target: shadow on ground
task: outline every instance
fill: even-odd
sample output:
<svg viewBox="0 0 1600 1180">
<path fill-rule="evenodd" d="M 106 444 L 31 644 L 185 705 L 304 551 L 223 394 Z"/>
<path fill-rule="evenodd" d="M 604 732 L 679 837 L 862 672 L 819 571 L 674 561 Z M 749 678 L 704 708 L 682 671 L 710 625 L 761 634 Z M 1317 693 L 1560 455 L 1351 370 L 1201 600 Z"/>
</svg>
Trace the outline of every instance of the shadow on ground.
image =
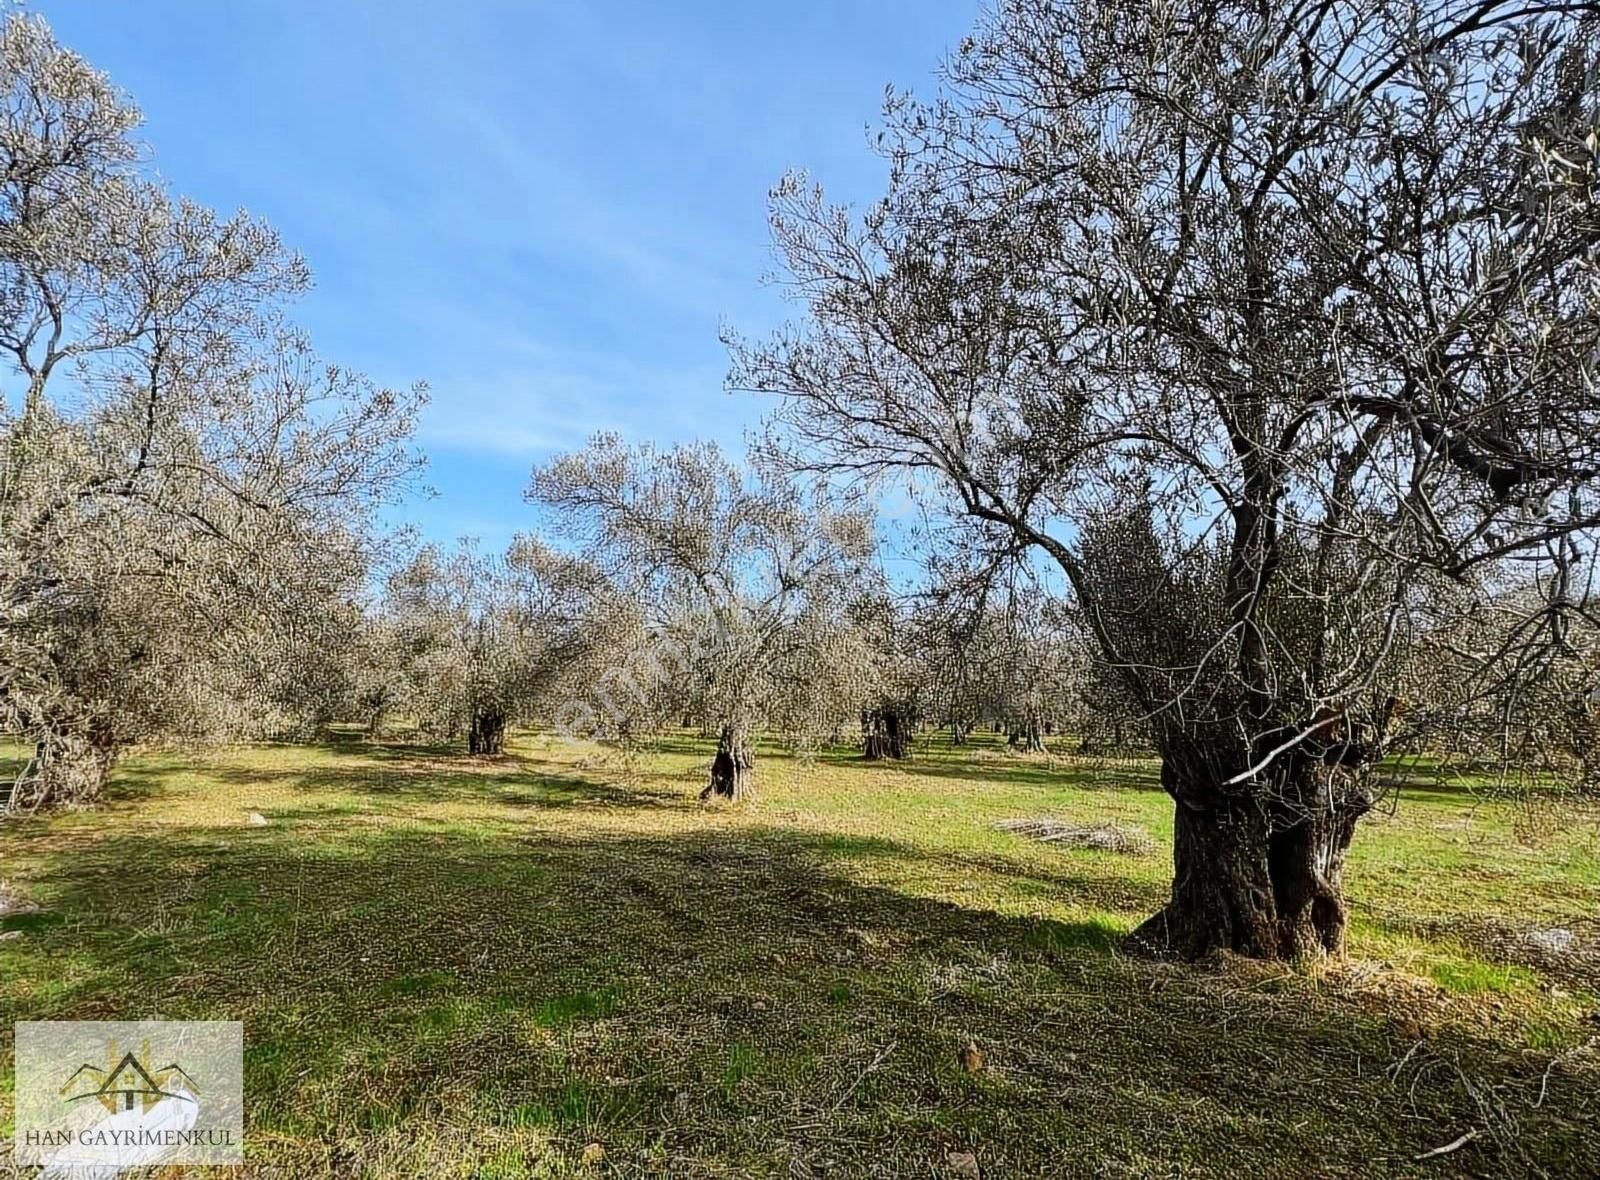
<svg viewBox="0 0 1600 1180">
<path fill-rule="evenodd" d="M 110 830 L 46 858 L 32 882 L 49 898 L 48 913 L 0 947 L 0 1019 L 216 1018 L 245 1020 L 252 1164 L 302 1174 L 563 1175 L 585 1142 L 604 1142 L 613 1174 L 692 1176 L 897 1176 L 939 1174 L 949 1150 L 975 1150 L 987 1177 L 1098 1175 L 1386 1175 L 1412 1172 L 1411 1156 L 1484 1122 L 1484 1095 L 1515 1116 L 1516 1136 L 1486 1136 L 1455 1154 L 1451 1164 L 1493 1173 L 1600 1174 L 1588 1080 L 1465 1038 L 1420 1042 L 1383 1019 L 1293 980 L 1132 963 L 1114 953 L 1115 927 L 1010 917 L 860 882 L 860 866 L 930 854 L 892 841 L 817 837 L 773 828 L 721 828 L 657 835 L 359 825 L 359 814 L 314 803 L 325 789 L 374 800 L 525 794 L 530 808 L 625 804 L 616 789 L 544 774 L 521 762 L 457 773 L 448 760 L 429 774 L 321 771 L 298 775 L 316 829 L 297 828 L 293 807 L 265 827 Z M 1061 871 L 1049 884 L 1093 907 L 1100 883 Z M 962 1069 L 957 1050 L 971 1040 L 987 1057 L 981 1073 Z"/>
<path fill-rule="evenodd" d="M 319 795 L 358 797 L 371 804 L 470 802 L 546 809 L 578 805 L 625 808 L 688 807 L 693 801 L 657 792 L 628 788 L 568 770 L 553 772 L 541 762 L 510 753 L 492 758 L 475 758 L 453 751 L 444 754 L 430 753 L 428 747 L 375 745 L 348 749 L 345 753 L 366 755 L 311 769 L 294 766 L 277 769 L 226 766 L 207 770 L 205 778 L 224 787 L 248 788 L 276 784 L 292 788 L 314 801 Z M 168 768 L 161 763 L 120 767 L 105 797 L 112 804 L 137 801 L 170 790 Z"/>
</svg>

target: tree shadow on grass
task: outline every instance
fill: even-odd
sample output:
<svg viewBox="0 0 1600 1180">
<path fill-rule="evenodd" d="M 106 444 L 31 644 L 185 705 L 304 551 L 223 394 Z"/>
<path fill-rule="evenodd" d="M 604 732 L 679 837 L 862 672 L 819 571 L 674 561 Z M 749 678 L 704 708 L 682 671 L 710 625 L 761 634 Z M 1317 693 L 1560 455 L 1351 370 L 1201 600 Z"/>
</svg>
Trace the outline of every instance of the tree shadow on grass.
<svg viewBox="0 0 1600 1180">
<path fill-rule="evenodd" d="M 415 753 L 328 767 L 278 769 L 223 766 L 207 770 L 207 776 L 235 788 L 263 784 L 286 785 L 305 792 L 355 795 L 375 804 L 390 802 L 434 803 L 449 802 L 478 802 L 514 807 L 557 808 L 582 805 L 621 808 L 651 808 L 690 807 L 694 799 L 636 786 L 620 786 L 577 772 L 552 769 L 554 765 L 508 753 L 493 759 L 476 759 L 463 755 L 452 757 Z M 143 776 L 159 780 L 158 772 Z"/>
<path fill-rule="evenodd" d="M 842 758 L 832 765 L 861 770 L 955 779 L 979 786 L 985 782 L 1050 789 L 1160 791 L 1159 768 L 1153 763 L 1127 763 L 1082 759 L 1063 759 L 1053 762 L 1035 757 L 997 753 L 976 757 L 927 757 L 914 752 L 911 757 L 903 761 Z"/>
<path fill-rule="evenodd" d="M 1069 898 L 1098 909 L 1143 917 L 1158 910 L 1168 899 L 1169 887 L 1166 871 L 1171 859 L 1158 852 L 1149 855 L 1152 862 L 1161 866 L 1158 879 L 1143 881 L 1130 878 L 1116 863 L 1122 857 L 1115 852 L 1094 852 L 1073 857 L 1061 851 L 1044 859 L 1024 859 L 977 851 L 942 851 L 937 854 L 887 838 L 854 834 L 807 835 L 807 847 L 837 863 L 900 864 L 913 871 L 935 868 L 966 877 L 1003 883 L 1012 891 L 1025 891 L 1057 901 Z M 784 829 L 767 829 L 781 840 L 788 834 Z"/>
<path fill-rule="evenodd" d="M 892 841 L 840 843 L 777 828 L 602 836 L 359 826 L 352 822 L 309 833 L 286 827 L 107 833 L 90 848 L 45 858 L 29 875 L 71 921 L 39 924 L 0 946 L 3 1019 L 218 1018 L 245 1021 L 252 1163 L 295 1173 L 470 1171 L 501 1149 L 570 1158 L 585 1141 L 603 1140 L 614 1167 L 679 1176 L 786 1176 L 792 1166 L 842 1176 L 927 1174 L 952 1148 L 976 1149 L 988 1175 L 1152 1174 L 1373 1175 L 1407 1172 L 1410 1156 L 1473 1125 L 1481 1114 L 1451 1069 L 1385 1071 L 1408 1050 L 1376 1019 L 1294 983 L 1275 995 L 1227 977 L 1124 960 L 1111 951 L 1120 927 L 1102 917 L 1063 921 L 1017 918 L 862 881 L 862 875 L 944 858 Z M 1525 1106 L 1524 1149 L 1553 1171 L 1592 1175 L 1598 1165 L 1583 1078 L 1511 1059 L 1495 1046 L 1459 1040 L 1422 1054 L 1492 1074 L 1499 1100 Z M 1094 879 L 1054 878 L 1060 897 L 1089 913 L 1105 903 Z M 1505 1171 L 1487 1140 L 1462 1149 L 1455 1162 Z M 982 1072 L 963 1071 L 956 1050 L 970 1039 L 987 1055 Z"/>
<path fill-rule="evenodd" d="M 460 759 L 474 758 L 467 750 L 465 739 L 447 740 L 425 740 L 397 738 L 371 738 L 363 736 L 328 743 L 319 747 L 341 757 L 353 757 L 368 761 L 392 761 L 401 762 L 419 759 Z M 491 765 L 497 756 L 474 759 Z"/>
</svg>

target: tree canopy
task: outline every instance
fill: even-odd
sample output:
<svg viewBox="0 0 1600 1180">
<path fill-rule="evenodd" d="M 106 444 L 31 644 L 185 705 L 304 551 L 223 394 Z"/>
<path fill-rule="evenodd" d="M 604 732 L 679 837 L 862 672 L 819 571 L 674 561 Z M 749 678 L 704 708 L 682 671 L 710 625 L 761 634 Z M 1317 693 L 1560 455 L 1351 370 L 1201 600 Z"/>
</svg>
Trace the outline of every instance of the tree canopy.
<svg viewBox="0 0 1600 1180">
<path fill-rule="evenodd" d="M 1374 767 L 1402 725 L 1401 672 L 1438 604 L 1478 599 L 1513 558 L 1521 559 L 1530 621 L 1507 653 L 1558 649 L 1559 618 L 1576 604 L 1570 573 L 1590 556 L 1600 512 L 1600 400 L 1597 396 L 1596 26 L 1576 5 L 1494 3 L 1162 4 L 1003 0 L 951 59 L 937 99 L 892 95 L 880 143 L 891 172 L 887 196 L 859 219 L 834 206 L 800 173 L 773 193 L 773 234 L 805 323 L 765 343 L 734 340 L 734 385 L 781 396 L 780 422 L 802 464 L 830 472 L 928 471 L 998 545 L 1027 544 L 1068 580 L 1099 651 L 1152 726 L 1179 821 L 1173 899 L 1134 941 L 1191 956 L 1218 947 L 1273 957 L 1340 949 L 1345 921 L 1340 875 L 1356 820 L 1374 805 Z M 1516 658 L 1478 676 L 1537 673 L 1542 661 Z"/>
<path fill-rule="evenodd" d="M 743 471 L 711 444 L 630 447 L 614 435 L 601 435 L 585 450 L 560 457 L 533 472 L 528 497 L 556 513 L 555 525 L 632 596 L 645 603 L 658 641 L 658 672 L 670 672 L 680 686 L 695 686 L 690 706 L 720 733 L 706 797 L 741 798 L 751 786 L 753 728 L 784 718 L 801 727 L 852 712 L 850 694 L 860 692 L 849 671 L 860 652 L 846 609 L 866 578 L 874 550 L 870 517 L 757 461 Z M 637 700 L 644 703 L 658 685 L 626 678 Z"/>
<path fill-rule="evenodd" d="M 256 672 L 293 666 L 293 647 L 314 644 L 360 587 L 378 527 L 375 509 L 410 483 L 421 461 L 409 441 L 424 390 L 393 391 L 318 359 L 281 310 L 309 281 L 305 265 L 268 226 L 241 213 L 227 219 L 170 194 L 144 171 L 137 109 L 100 74 L 56 42 L 38 18 L 13 15 L 0 28 L 0 342 L 17 378 L 0 403 L 0 727 L 30 740 L 34 754 L 5 798 L 13 808 L 93 794 L 114 752 L 130 741 L 260 721 L 272 679 Z"/>
</svg>

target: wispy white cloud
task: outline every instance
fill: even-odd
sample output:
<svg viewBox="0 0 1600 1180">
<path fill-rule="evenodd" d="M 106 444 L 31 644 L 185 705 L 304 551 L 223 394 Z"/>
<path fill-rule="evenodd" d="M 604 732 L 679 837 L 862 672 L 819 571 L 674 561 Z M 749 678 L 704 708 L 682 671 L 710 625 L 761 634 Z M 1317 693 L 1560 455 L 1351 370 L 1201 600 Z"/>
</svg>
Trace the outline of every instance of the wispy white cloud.
<svg viewBox="0 0 1600 1180">
<path fill-rule="evenodd" d="M 622 282 L 675 315 L 694 311 L 712 321 L 748 300 L 754 275 L 744 274 L 751 252 L 719 242 L 714 229 L 691 203 L 624 197 L 588 170 L 585 159 L 558 152 L 529 138 L 523 128 L 483 103 L 452 102 L 441 113 L 482 169 L 474 187 L 493 193 L 493 203 L 468 221 L 452 215 L 447 208 L 463 199 L 459 192 L 447 198 L 444 222 L 500 247 L 513 243 L 576 261 Z"/>
<path fill-rule="evenodd" d="M 421 430 L 441 497 L 416 507 L 429 533 L 527 520 L 520 495 L 530 463 L 609 428 L 636 439 L 714 438 L 733 449 L 768 406 L 720 391 L 727 360 L 715 335 L 722 319 L 758 334 L 785 313 L 759 279 L 770 263 L 763 194 L 787 166 L 809 164 L 839 198 L 871 199 L 883 170 L 865 149 L 863 132 L 886 81 L 917 83 L 968 23 L 979 0 L 820 0 L 804 5 L 706 4 L 702 1 L 445 4 L 416 0 L 209 5 L 169 0 L 122 6 L 39 0 L 66 39 L 145 101 L 157 162 L 176 188 L 223 207 L 248 204 L 308 252 L 319 286 L 298 313 L 328 356 L 396 385 L 427 378 L 435 393 Z"/>
<path fill-rule="evenodd" d="M 628 361 L 599 361 L 572 355 L 550 365 L 521 368 L 452 385 L 449 399 L 437 401 L 424 416 L 423 439 L 428 445 L 530 458 L 580 446 L 597 431 L 614 431 L 633 438 L 652 437 L 669 440 L 703 436 L 736 446 L 746 421 L 746 408 L 720 392 L 718 372 L 653 370 Z"/>
</svg>

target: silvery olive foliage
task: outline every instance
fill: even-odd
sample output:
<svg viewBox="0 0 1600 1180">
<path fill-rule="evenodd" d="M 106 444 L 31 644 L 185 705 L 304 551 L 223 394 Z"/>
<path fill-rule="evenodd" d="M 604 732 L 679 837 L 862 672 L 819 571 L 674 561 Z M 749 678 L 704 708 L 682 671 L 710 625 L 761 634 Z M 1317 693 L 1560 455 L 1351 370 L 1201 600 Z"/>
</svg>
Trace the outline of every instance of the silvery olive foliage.
<svg viewBox="0 0 1600 1180">
<path fill-rule="evenodd" d="M 227 218 L 170 193 L 150 175 L 136 131 L 140 112 L 104 75 L 58 44 L 40 18 L 12 14 L 0 29 L 0 352 L 9 363 L 0 404 L 0 730 L 23 741 L 29 756 L 18 780 L 0 792 L 12 809 L 92 796 L 115 751 L 137 740 L 259 732 L 285 721 L 303 694 L 292 682 L 298 652 L 319 649 L 360 587 L 378 530 L 373 511 L 414 478 L 421 459 L 408 442 L 424 390 L 392 391 L 318 359 L 282 310 L 308 283 L 307 266 L 263 223 L 242 213 Z"/>
<path fill-rule="evenodd" d="M 611 592 L 594 568 L 529 536 L 518 536 L 503 554 L 486 554 L 468 540 L 449 553 L 427 545 L 390 576 L 381 610 L 372 621 L 369 641 L 383 649 L 370 660 L 374 672 L 364 684 L 369 715 L 385 711 L 412 718 L 426 734 L 450 740 L 466 737 L 470 753 L 500 754 L 508 725 L 548 718 L 555 707 L 594 681 L 602 636 L 626 630 L 633 609 Z"/>
<path fill-rule="evenodd" d="M 1513 705 L 1571 641 L 1562 621 L 1583 608 L 1600 516 L 1600 169 L 1600 27 L 1589 4 L 1389 0 L 1267 5 L 1253 2 L 1001 0 L 951 59 L 937 97 L 891 96 L 880 144 L 891 171 L 886 198 L 856 218 L 798 174 L 773 192 L 774 237 L 805 322 L 765 343 L 734 340 L 734 385 L 779 396 L 781 424 L 801 464 L 867 478 L 909 470 L 935 478 L 997 548 L 1025 545 L 1065 579 L 1099 656 L 1149 723 L 1178 816 L 1173 899 L 1132 941 L 1157 952 L 1197 956 L 1217 947 L 1270 958 L 1339 952 L 1346 923 L 1341 868 L 1357 820 L 1375 804 L 1380 756 L 1421 731 L 1403 696 L 1420 647 L 1508 577 L 1526 592 L 1493 661 L 1475 667 Z"/>
<path fill-rule="evenodd" d="M 1047 735 L 1072 735 L 1077 747 L 1095 743 L 1101 729 L 1120 720 L 1089 705 L 1094 692 L 1089 638 L 1077 623 L 1068 601 L 1050 590 L 1017 552 L 986 561 L 980 551 L 958 551 L 934 560 L 927 583 L 913 601 L 918 653 L 929 679 L 930 710 L 959 742 L 976 726 L 997 726 L 1006 733 L 1012 746 L 1031 753 L 1045 750 Z"/>
<path fill-rule="evenodd" d="M 922 641 L 924 637 L 915 596 L 893 592 L 887 584 L 869 588 L 850 604 L 850 617 L 856 632 L 867 642 L 860 680 L 865 687 L 860 716 L 864 757 L 902 759 L 912 756 L 917 733 L 929 719 L 939 692 Z"/>
<path fill-rule="evenodd" d="M 644 606 L 650 640 L 642 659 L 631 638 L 618 652 L 605 699 L 584 704 L 591 732 L 641 719 L 646 728 L 694 716 L 719 732 L 719 765 L 728 758 L 726 789 L 714 766 L 713 794 L 737 797 L 748 785 L 753 730 L 769 726 L 803 737 L 829 732 L 856 710 L 864 687 L 852 670 L 862 666 L 869 650 L 847 614 L 851 600 L 876 575 L 872 521 L 866 513 L 795 481 L 758 458 L 741 468 L 710 443 L 630 446 L 614 435 L 600 435 L 584 450 L 560 457 L 534 471 L 528 497 L 545 508 L 552 528 L 574 541 L 623 593 Z"/>
<path fill-rule="evenodd" d="M 1571 603 L 1554 618 L 1546 595 L 1510 576 L 1476 594 L 1468 594 L 1455 587 L 1437 586 L 1436 625 L 1422 629 L 1401 684 L 1411 704 L 1404 722 L 1411 749 L 1424 753 L 1442 776 L 1464 773 L 1481 783 L 1487 776 L 1498 790 L 1517 795 L 1534 793 L 1546 799 L 1564 793 L 1600 798 L 1600 627 L 1589 586 L 1574 588 Z"/>
</svg>

